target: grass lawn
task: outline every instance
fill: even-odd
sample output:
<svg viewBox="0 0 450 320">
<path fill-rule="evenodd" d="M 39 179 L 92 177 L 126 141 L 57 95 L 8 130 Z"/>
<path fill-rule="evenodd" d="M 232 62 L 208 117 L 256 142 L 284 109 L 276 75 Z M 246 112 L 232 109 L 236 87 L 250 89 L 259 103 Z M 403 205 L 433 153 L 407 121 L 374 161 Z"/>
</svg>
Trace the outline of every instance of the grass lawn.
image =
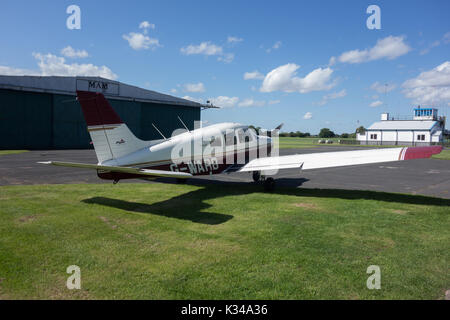
<svg viewBox="0 0 450 320">
<path fill-rule="evenodd" d="M 27 150 L 0 150 L 0 156 L 3 155 L 14 154 L 18 154 L 23 153 L 29 151 Z"/>
<path fill-rule="evenodd" d="M 440 154 L 434 155 L 431 157 L 437 159 L 450 160 L 450 149 L 444 149 Z"/>
<path fill-rule="evenodd" d="M 278 189 L 272 194 L 263 193 L 260 186 L 231 184 L 204 186 L 165 184 L 94 184 L 86 185 L 0 186 L 0 298 L 101 299 L 325 299 L 443 299 L 445 291 L 450 289 L 450 233 L 450 200 L 419 196 L 361 191 L 305 189 Z M 70 264 L 81 267 L 81 290 L 68 290 L 65 285 L 68 275 L 65 270 Z M 366 268 L 377 264 L 381 269 L 381 290 L 368 290 Z"/>
<path fill-rule="evenodd" d="M 338 145 L 342 146 L 338 141 L 341 140 L 353 140 L 355 139 L 332 138 L 326 139 L 322 138 L 309 138 L 287 137 L 279 137 L 279 149 L 296 148 L 309 148 L 317 146 L 334 146 Z M 393 146 L 385 145 L 381 146 L 371 145 L 356 145 L 350 144 L 343 146 L 359 147 L 401 147 L 399 146 Z M 332 140 L 333 142 L 332 144 L 318 143 L 319 140 Z"/>
</svg>

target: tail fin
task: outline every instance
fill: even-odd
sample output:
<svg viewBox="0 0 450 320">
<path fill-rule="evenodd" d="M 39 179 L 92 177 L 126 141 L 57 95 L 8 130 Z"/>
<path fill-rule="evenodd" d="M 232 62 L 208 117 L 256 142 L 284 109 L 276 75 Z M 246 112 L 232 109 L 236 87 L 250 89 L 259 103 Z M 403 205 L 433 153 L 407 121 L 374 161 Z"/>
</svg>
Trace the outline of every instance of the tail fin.
<svg viewBox="0 0 450 320">
<path fill-rule="evenodd" d="M 82 109 L 98 160 L 100 164 L 107 160 L 116 159 L 145 147 L 148 143 L 137 138 L 129 129 L 124 122 L 120 118 L 111 106 L 102 93 L 82 91 L 77 91 L 77 98 L 81 105 Z"/>
</svg>

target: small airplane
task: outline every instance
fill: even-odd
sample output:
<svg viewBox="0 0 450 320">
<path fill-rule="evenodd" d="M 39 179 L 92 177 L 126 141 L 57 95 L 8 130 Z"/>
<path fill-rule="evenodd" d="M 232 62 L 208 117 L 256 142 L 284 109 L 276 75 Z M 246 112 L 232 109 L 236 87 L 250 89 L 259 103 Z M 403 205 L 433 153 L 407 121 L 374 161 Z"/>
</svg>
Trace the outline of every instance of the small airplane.
<svg viewBox="0 0 450 320">
<path fill-rule="evenodd" d="M 278 170 L 291 169 L 305 170 L 406 160 L 430 157 L 441 152 L 443 146 L 406 147 L 318 153 L 280 156 L 276 155 L 278 149 L 274 147 L 274 136 L 281 128 L 282 124 L 267 134 L 258 134 L 248 126 L 236 123 L 221 123 L 190 130 L 178 116 L 185 129 L 169 138 L 165 137 L 157 127 L 152 125 L 161 134 L 162 139 L 147 141 L 138 139 L 116 113 L 102 93 L 83 91 L 77 91 L 77 99 L 80 103 L 98 160 L 98 164 L 91 164 L 55 161 L 47 161 L 38 163 L 60 166 L 91 169 L 96 170 L 99 178 L 111 180 L 116 184 L 119 180 L 136 178 L 153 179 L 160 177 L 176 178 L 180 182 L 195 176 L 240 172 L 251 172 L 254 181 L 262 181 L 266 191 L 273 191 L 276 181 L 268 175 L 274 175 Z"/>
</svg>

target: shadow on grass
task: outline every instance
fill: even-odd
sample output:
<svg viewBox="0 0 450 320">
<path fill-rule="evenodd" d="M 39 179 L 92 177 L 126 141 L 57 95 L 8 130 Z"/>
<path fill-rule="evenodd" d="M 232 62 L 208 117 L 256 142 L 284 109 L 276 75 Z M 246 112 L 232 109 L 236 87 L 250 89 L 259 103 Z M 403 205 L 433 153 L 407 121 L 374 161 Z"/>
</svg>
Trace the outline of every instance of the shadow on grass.
<svg viewBox="0 0 450 320">
<path fill-rule="evenodd" d="M 234 217 L 231 215 L 219 213 L 206 212 L 204 211 L 212 206 L 204 201 L 231 196 L 243 196 L 254 193 L 262 193 L 263 189 L 261 185 L 253 183 L 237 182 L 232 183 L 228 182 L 212 183 L 208 179 L 206 183 L 200 179 L 196 179 L 188 183 L 202 188 L 182 194 L 163 201 L 150 204 L 134 202 L 103 197 L 95 197 L 82 200 L 85 203 L 102 205 L 116 208 L 127 211 L 151 214 L 192 221 L 192 222 L 212 225 L 223 224 Z M 421 205 L 450 206 L 450 199 L 437 198 L 425 196 L 371 191 L 348 190 L 342 189 L 314 189 L 302 188 L 283 187 L 275 189 L 274 194 L 302 197 L 331 198 L 351 200 L 374 200 L 378 201 Z M 293 179 L 285 178 L 280 180 L 286 185 L 294 185 L 299 186 L 308 179 Z"/>
<path fill-rule="evenodd" d="M 170 199 L 152 204 L 141 203 L 103 197 L 95 197 L 82 200 L 82 202 L 89 204 L 96 204 L 115 208 L 127 211 L 150 214 L 191 221 L 197 223 L 212 225 L 221 224 L 233 218 L 232 215 L 218 213 L 204 212 L 203 209 L 210 207 L 210 206 L 202 201 L 202 199 L 195 199 L 195 195 L 186 197 L 182 195 Z"/>
</svg>

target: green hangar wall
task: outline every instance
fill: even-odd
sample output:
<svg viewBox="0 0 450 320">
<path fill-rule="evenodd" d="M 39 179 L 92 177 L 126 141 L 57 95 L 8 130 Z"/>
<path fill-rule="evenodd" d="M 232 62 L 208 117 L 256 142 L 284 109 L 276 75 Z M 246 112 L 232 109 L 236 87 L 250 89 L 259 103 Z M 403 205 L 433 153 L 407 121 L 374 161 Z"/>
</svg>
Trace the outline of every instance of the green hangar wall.
<svg viewBox="0 0 450 320">
<path fill-rule="evenodd" d="M 69 149 L 92 148 L 91 141 L 80 106 L 74 95 L 7 89 L 0 88 L 0 149 Z M 124 99 L 116 99 L 106 96 L 112 106 L 134 134 L 142 140 L 161 139 L 159 133 L 153 128 L 152 123 L 156 125 L 166 137 L 171 136 L 172 132 L 183 126 L 178 119 L 178 115 L 190 129 L 194 129 L 194 121 L 200 121 L 201 105 L 193 106 L 188 102 L 184 106 L 177 100 L 175 104 L 139 101 L 132 101 Z"/>
</svg>

